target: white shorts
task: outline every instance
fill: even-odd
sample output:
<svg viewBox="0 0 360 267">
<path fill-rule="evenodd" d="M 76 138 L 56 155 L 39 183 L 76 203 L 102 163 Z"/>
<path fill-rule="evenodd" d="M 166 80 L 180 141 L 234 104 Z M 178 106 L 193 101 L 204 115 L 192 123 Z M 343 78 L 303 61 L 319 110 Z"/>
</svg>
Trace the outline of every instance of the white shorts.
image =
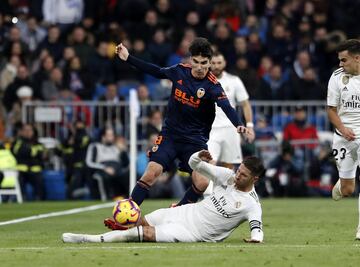
<svg viewBox="0 0 360 267">
<path fill-rule="evenodd" d="M 359 138 L 353 141 L 349 141 L 344 138 L 338 134 L 334 133 L 333 142 L 333 155 L 336 160 L 336 163 L 340 178 L 347 179 L 353 179 L 355 178 L 357 166 L 359 165 L 360 151 L 359 152 L 360 144 Z"/>
<path fill-rule="evenodd" d="M 237 131 L 235 127 L 225 127 L 223 128 L 214 128 L 210 131 L 210 135 L 208 143 L 208 149 L 212 156 L 214 160 L 226 163 L 238 164 L 242 162 L 241 141 L 240 135 Z"/>
<path fill-rule="evenodd" d="M 144 216 L 149 225 L 155 227 L 156 242 L 195 242 L 200 241 L 189 228 L 184 220 L 185 216 L 186 208 L 187 207 L 183 206 L 172 208 L 165 208 L 157 210 Z"/>
</svg>

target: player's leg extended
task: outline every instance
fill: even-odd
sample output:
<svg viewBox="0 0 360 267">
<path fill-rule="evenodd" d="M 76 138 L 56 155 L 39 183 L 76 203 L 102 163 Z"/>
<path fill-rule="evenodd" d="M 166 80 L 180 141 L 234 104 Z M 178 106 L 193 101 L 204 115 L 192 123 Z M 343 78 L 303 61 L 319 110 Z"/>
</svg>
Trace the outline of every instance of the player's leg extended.
<svg viewBox="0 0 360 267">
<path fill-rule="evenodd" d="M 137 183 L 134 188 L 131 194 L 131 198 L 139 205 L 141 205 L 143 201 L 147 196 L 150 188 L 155 182 L 157 178 L 161 175 L 163 171 L 163 167 L 159 164 L 155 162 L 151 161 L 147 164 L 147 168 L 145 172 L 141 178 Z"/>
<path fill-rule="evenodd" d="M 155 233 L 155 228 L 151 226 L 139 226 L 123 231 L 117 230 L 98 235 L 81 234 L 65 233 L 61 236 L 64 243 L 105 243 L 126 242 L 143 242 L 141 241 L 156 242 Z"/>
<path fill-rule="evenodd" d="M 179 206 L 191 203 L 196 203 L 203 194 L 209 184 L 209 179 L 205 177 L 199 173 L 193 170 L 192 175 L 192 186 L 186 191 L 184 196 L 177 205 Z"/>
<path fill-rule="evenodd" d="M 332 198 L 337 201 L 338 200 L 342 199 L 340 198 L 351 196 L 355 189 L 355 178 L 339 178 L 339 179 L 335 185 L 334 186 L 332 192 Z"/>
</svg>

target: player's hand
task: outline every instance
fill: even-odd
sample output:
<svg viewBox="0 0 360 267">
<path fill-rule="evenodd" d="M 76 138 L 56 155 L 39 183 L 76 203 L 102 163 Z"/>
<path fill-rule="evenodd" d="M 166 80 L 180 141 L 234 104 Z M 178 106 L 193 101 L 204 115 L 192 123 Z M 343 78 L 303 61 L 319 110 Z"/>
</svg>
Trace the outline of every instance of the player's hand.
<svg viewBox="0 0 360 267">
<path fill-rule="evenodd" d="M 111 167 L 105 167 L 104 171 L 109 175 L 112 176 L 115 174 L 115 169 Z"/>
<path fill-rule="evenodd" d="M 121 43 L 120 44 L 116 46 L 115 51 L 115 52 L 119 57 L 121 60 L 126 61 L 128 59 L 129 53 L 127 48 Z"/>
<path fill-rule="evenodd" d="M 205 150 L 201 150 L 198 155 L 201 160 L 206 162 L 210 162 L 212 159 L 212 157 L 209 151 Z"/>
<path fill-rule="evenodd" d="M 348 128 L 344 127 L 344 128 L 340 130 L 339 128 L 339 130 L 343 136 L 346 140 L 351 141 L 355 140 L 355 135 L 352 129 L 350 128 Z"/>
<path fill-rule="evenodd" d="M 243 241 L 246 243 L 264 243 L 262 241 L 251 239 L 244 238 Z"/>
<path fill-rule="evenodd" d="M 249 127 L 247 128 L 248 130 L 248 134 L 246 136 L 247 141 L 250 143 L 252 143 L 255 139 L 255 132 L 253 127 Z"/>
</svg>

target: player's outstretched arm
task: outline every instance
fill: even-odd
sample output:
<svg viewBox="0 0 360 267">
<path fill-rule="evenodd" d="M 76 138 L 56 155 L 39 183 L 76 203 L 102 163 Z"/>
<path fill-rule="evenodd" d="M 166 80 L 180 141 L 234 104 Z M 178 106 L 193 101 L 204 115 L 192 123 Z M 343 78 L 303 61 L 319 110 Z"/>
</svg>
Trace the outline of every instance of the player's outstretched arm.
<svg viewBox="0 0 360 267">
<path fill-rule="evenodd" d="M 126 61 L 138 69 L 155 77 L 160 79 L 164 79 L 168 77 L 162 72 L 160 67 L 154 64 L 149 63 L 139 59 L 129 54 L 128 50 L 121 42 L 116 48 L 115 52 L 119 57 L 121 60 Z"/>
<path fill-rule="evenodd" d="M 209 163 L 212 159 L 211 155 L 207 150 L 203 150 L 195 153 L 190 157 L 189 161 L 189 165 L 193 170 L 198 172 L 208 178 L 217 183 L 224 184 L 234 175 L 233 171 L 227 168 L 223 167 L 215 166 Z"/>
</svg>

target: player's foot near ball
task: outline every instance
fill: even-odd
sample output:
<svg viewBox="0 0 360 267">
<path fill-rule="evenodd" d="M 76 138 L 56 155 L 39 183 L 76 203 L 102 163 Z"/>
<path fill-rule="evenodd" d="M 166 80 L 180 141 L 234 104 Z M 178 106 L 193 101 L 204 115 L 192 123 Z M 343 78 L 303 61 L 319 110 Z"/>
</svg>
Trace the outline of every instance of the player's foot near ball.
<svg viewBox="0 0 360 267">
<path fill-rule="evenodd" d="M 334 186 L 332 190 L 332 196 L 333 200 L 337 201 L 341 199 L 343 197 L 341 193 L 340 188 L 341 184 L 340 183 L 340 178 Z"/>
<path fill-rule="evenodd" d="M 67 233 L 63 233 L 62 235 L 62 239 L 64 243 L 84 243 L 85 241 L 84 235 L 79 234 Z"/>
<path fill-rule="evenodd" d="M 108 228 L 112 230 L 127 230 L 128 228 L 118 225 L 112 218 L 107 218 L 105 219 L 104 220 L 104 225 Z"/>
</svg>

